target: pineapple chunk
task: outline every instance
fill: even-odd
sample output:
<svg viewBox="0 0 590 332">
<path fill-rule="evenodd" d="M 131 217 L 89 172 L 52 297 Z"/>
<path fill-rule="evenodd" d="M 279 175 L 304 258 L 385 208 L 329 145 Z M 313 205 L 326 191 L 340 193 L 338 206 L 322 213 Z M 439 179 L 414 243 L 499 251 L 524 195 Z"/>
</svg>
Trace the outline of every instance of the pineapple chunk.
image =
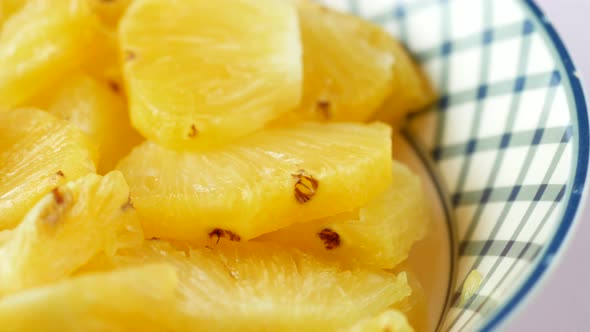
<svg viewBox="0 0 590 332">
<path fill-rule="evenodd" d="M 27 0 L 3 0 L 1 1 L 0 2 L 0 31 L 1 31 L 3 23 L 10 17 L 20 10 L 25 4 Z"/>
<path fill-rule="evenodd" d="M 101 20 L 106 26 L 112 28 L 116 28 L 120 19 L 123 15 L 127 9 L 131 2 L 131 0 L 87 0 L 93 10 Z"/>
<path fill-rule="evenodd" d="M 99 256 L 81 274 L 152 263 L 169 263 L 174 265 L 178 272 L 180 285 L 177 289 L 176 307 L 169 307 L 167 314 L 176 325 L 167 328 L 176 331 L 332 331 L 338 328 L 349 326 L 361 318 L 372 316 L 410 295 L 411 291 L 404 273 L 397 275 L 377 270 L 358 269 L 344 270 L 336 265 L 324 262 L 299 251 L 287 249 L 273 245 L 251 242 L 235 244 L 226 242 L 214 249 L 204 248 L 177 251 L 167 243 L 160 241 L 147 241 L 144 246 L 120 251 L 115 257 Z"/>
<path fill-rule="evenodd" d="M 113 82 L 103 82 L 86 75 L 79 75 L 70 78 L 59 87 L 50 104 L 49 112 L 63 119 L 68 120 L 85 132 L 99 147 L 99 155 L 98 172 L 104 174 L 113 169 L 118 161 L 130 152 L 133 146 L 138 145 L 142 140 L 141 136 L 130 126 L 126 105 L 118 86 Z"/>
<path fill-rule="evenodd" d="M 65 332 L 70 331 L 101 332 L 105 331 L 116 332 L 134 331 L 151 332 L 172 331 L 166 328 L 169 316 L 167 311 L 174 303 L 175 290 L 178 285 L 178 279 L 175 268 L 167 264 L 151 264 L 142 266 L 105 273 L 90 274 L 75 278 L 62 280 L 57 283 L 24 291 L 20 293 L 9 295 L 0 299 L 0 320 L 4 331 L 36 332 L 41 330 Z"/>
<path fill-rule="evenodd" d="M 99 37 L 95 44 L 94 52 L 88 58 L 83 65 L 82 70 L 88 73 L 95 77 L 105 81 L 125 98 L 125 88 L 119 56 L 119 50 L 118 37 L 116 32 L 105 29 L 99 31 Z"/>
<path fill-rule="evenodd" d="M 346 329 L 341 329 L 340 332 L 414 332 L 414 329 L 410 325 L 404 314 L 395 310 L 388 310 L 375 317 L 363 319 L 351 327 Z"/>
<path fill-rule="evenodd" d="M 294 247 L 324 258 L 354 265 L 359 264 L 369 265 L 381 268 L 391 269 L 406 259 L 413 244 L 424 236 L 429 224 L 429 219 L 427 207 L 420 179 L 404 166 L 397 162 L 393 162 L 393 183 L 385 193 L 377 197 L 361 208 L 353 212 L 346 212 L 338 215 L 304 223 L 298 223 L 283 229 L 261 236 L 259 241 L 271 241 Z"/>
<path fill-rule="evenodd" d="M 0 113 L 0 230 L 13 228 L 18 224 L 29 209 L 42 197 L 58 185 L 95 171 L 96 148 L 86 135 L 72 125 L 40 110 L 32 109 L 17 109 Z"/>
<path fill-rule="evenodd" d="M 0 109 L 8 109 L 25 104 L 28 100 L 48 89 L 53 84 L 79 66 L 90 52 L 98 27 L 98 22 L 84 0 L 30 0 L 23 8 L 5 22 L 0 35 L 0 90 Z"/>
<path fill-rule="evenodd" d="M 421 70 L 414 62 L 402 45 L 380 27 L 354 16 L 334 11 L 308 0 L 294 0 L 298 8 L 302 38 L 304 78 L 302 103 L 300 107 L 291 112 L 286 113 L 271 124 L 275 126 L 286 125 L 300 121 L 365 121 L 371 118 L 385 101 L 388 105 L 382 112 L 383 119 L 400 118 L 410 111 L 420 109 L 433 101 L 434 93 Z"/>
<path fill-rule="evenodd" d="M 394 273 L 405 273 L 407 277 L 408 283 L 412 290 L 412 294 L 394 305 L 393 308 L 404 314 L 411 326 L 418 332 L 426 332 L 432 330 L 428 317 L 428 305 L 424 288 L 423 287 L 415 273 L 404 263 L 402 263 L 393 270 Z"/>
<path fill-rule="evenodd" d="M 6 294 L 56 281 L 68 275 L 84 264 L 97 253 L 103 251 L 112 255 L 118 248 L 139 245 L 144 238 L 135 211 L 129 204 L 129 190 L 121 173 L 113 172 L 103 177 L 91 174 L 58 187 L 39 201 L 15 229 L 4 232 L 0 246 L 0 296 Z"/>
<path fill-rule="evenodd" d="M 482 283 L 483 279 L 483 275 L 477 270 L 472 270 L 468 275 L 464 282 L 459 302 L 462 307 L 476 294 Z"/>
<path fill-rule="evenodd" d="M 119 30 L 124 76 L 128 90 L 132 123 L 146 137 L 166 147 L 176 149 L 206 148 L 231 142 L 240 137 L 255 131 L 283 113 L 297 106 L 300 102 L 302 77 L 301 48 L 296 9 L 289 1 L 265 0 L 187 0 L 183 1 L 153 0 L 136 0 L 130 6 L 120 23 Z"/>
<path fill-rule="evenodd" d="M 300 222 L 321 218 L 358 208 L 386 190 L 391 183 L 392 171 L 390 128 L 383 124 L 325 124 L 309 123 L 286 129 L 277 129 L 262 131 L 224 149 L 201 153 L 169 151 L 149 141 L 138 147 L 118 166 L 130 184 L 132 196 L 147 236 L 171 239 L 205 241 L 209 238 L 216 242 L 221 238 L 233 240 L 245 240 Z"/>
</svg>

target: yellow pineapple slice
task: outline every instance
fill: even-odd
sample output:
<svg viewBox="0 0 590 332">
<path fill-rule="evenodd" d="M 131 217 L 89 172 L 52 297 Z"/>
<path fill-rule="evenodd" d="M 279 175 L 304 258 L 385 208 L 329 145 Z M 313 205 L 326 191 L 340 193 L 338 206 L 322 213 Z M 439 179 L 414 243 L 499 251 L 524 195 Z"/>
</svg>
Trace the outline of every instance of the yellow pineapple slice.
<svg viewBox="0 0 590 332">
<path fill-rule="evenodd" d="M 119 251 L 117 255 L 110 257 L 103 256 L 96 259 L 81 274 L 143 264 L 160 263 L 171 263 L 177 268 L 180 284 L 177 290 L 176 306 L 168 310 L 167 316 L 178 325 L 167 327 L 174 331 L 332 331 L 340 327 L 349 326 L 361 318 L 371 316 L 400 301 L 411 293 L 405 274 L 396 275 L 378 270 L 358 269 L 346 270 L 296 250 L 282 248 L 274 245 L 250 242 L 234 244 L 226 241 L 214 249 L 204 248 L 177 251 L 167 243 L 160 241 L 146 241 L 145 246 Z"/>
<path fill-rule="evenodd" d="M 2 12 L 7 16 L 9 16 L 17 12 L 24 7 L 28 0 L 2 0 Z"/>
<path fill-rule="evenodd" d="M 418 332 L 424 332 L 431 331 L 433 327 L 430 326 L 428 314 L 428 306 L 425 291 L 415 273 L 404 263 L 402 263 L 393 270 L 394 273 L 405 273 L 407 277 L 408 283 L 412 290 L 412 294 L 394 305 L 393 307 L 404 314 L 412 327 Z"/>
<path fill-rule="evenodd" d="M 271 0 L 216 0 L 188 0 L 171 2 L 167 0 L 135 0 L 120 21 L 119 32 L 124 71 L 130 102 L 131 119 L 135 127 L 146 137 L 164 146 L 175 149 L 202 148 L 230 142 L 261 127 L 284 112 L 297 106 L 300 101 L 302 76 L 301 49 L 296 10 L 290 2 Z"/>
<path fill-rule="evenodd" d="M 402 261 L 406 259 L 413 244 L 424 236 L 429 223 L 427 206 L 421 184 L 420 179 L 404 166 L 397 162 L 393 162 L 393 184 L 383 194 L 376 197 L 361 208 L 354 211 L 304 223 L 298 223 L 260 237 L 259 241 L 271 241 L 298 248 L 324 258 L 351 264 L 363 264 L 383 268 L 393 268 Z"/>
<path fill-rule="evenodd" d="M 463 306 L 476 294 L 482 283 L 483 279 L 483 275 L 477 270 L 472 270 L 468 275 L 464 282 L 461 294 L 460 301 L 460 305 Z"/>
<path fill-rule="evenodd" d="M 422 108 L 433 100 L 434 94 L 420 69 L 413 61 L 402 45 L 378 26 L 354 16 L 334 11 L 307 0 L 295 0 L 299 13 L 303 50 L 304 86 L 301 106 L 294 111 L 286 113 L 271 124 L 275 126 L 288 124 L 299 121 L 367 121 L 389 97 L 391 105 L 382 115 L 388 121 L 389 117 L 405 115 L 409 111 Z"/>
<path fill-rule="evenodd" d="M 17 109 L 0 113 L 0 230 L 12 228 L 17 225 L 28 210 L 44 195 L 57 186 L 67 181 L 95 171 L 96 147 L 78 128 L 45 112 L 34 109 Z"/>
<path fill-rule="evenodd" d="M 0 319 L 4 331 L 34 332 L 39 331 L 58 331 L 63 332 L 72 331 L 100 332 L 105 331 L 120 332 L 131 331 L 154 332 L 169 331 L 167 308 L 174 304 L 174 296 L 178 281 L 175 268 L 167 264 L 152 264 L 106 273 L 90 274 L 70 279 L 66 279 L 54 284 L 27 290 L 0 299 Z"/>
<path fill-rule="evenodd" d="M 97 80 L 87 75 L 78 74 L 65 81 L 57 90 L 50 104 L 49 112 L 63 119 L 68 120 L 85 132 L 99 147 L 99 156 L 98 171 L 103 174 L 113 169 L 118 161 L 130 152 L 132 147 L 139 144 L 142 140 L 141 136 L 131 127 L 124 98 L 121 94 L 120 88 L 116 83 Z"/>
<path fill-rule="evenodd" d="M 121 17 L 124 13 L 132 1 L 130 0 L 87 0 L 93 10 L 98 16 L 105 25 L 112 28 L 116 28 Z"/>
<path fill-rule="evenodd" d="M 362 319 L 350 328 L 342 329 L 338 331 L 342 332 L 414 332 L 414 330 L 403 313 L 396 310 L 390 309 L 374 317 Z"/>
<path fill-rule="evenodd" d="M 85 62 L 82 67 L 83 70 L 88 73 L 109 83 L 114 89 L 118 90 L 121 95 L 125 96 L 125 87 L 122 75 L 121 65 L 119 57 L 119 52 L 118 37 L 116 32 L 105 29 L 101 29 L 99 33 L 99 37 L 95 43 L 93 52 Z"/>
<path fill-rule="evenodd" d="M 5 22 L 0 35 L 0 89 L 0 109 L 12 108 L 21 105 L 31 98 L 47 89 L 55 82 L 79 66 L 90 52 L 98 27 L 98 22 L 88 6 L 85 0 L 30 0 L 23 8 Z"/>
<path fill-rule="evenodd" d="M 136 213 L 129 203 L 129 190 L 121 172 L 112 172 L 103 177 L 91 173 L 79 179 L 58 187 L 39 201 L 16 228 L 5 232 L 0 248 L 0 295 L 56 281 L 66 276 L 84 264 L 99 252 L 104 251 L 111 255 L 120 247 L 133 246 L 141 243 L 143 236 Z"/>
<path fill-rule="evenodd" d="M 0 2 L 0 31 L 1 31 L 3 23 L 10 17 L 20 10 L 25 4 L 27 0 L 3 0 L 1 1 Z"/>
<path fill-rule="evenodd" d="M 358 208 L 383 192 L 391 183 L 391 150 L 390 127 L 384 124 L 325 124 L 309 123 L 286 129 L 269 129 L 247 137 L 235 144 L 206 153 L 180 152 L 165 149 L 149 141 L 134 149 L 118 166 L 130 184 L 132 196 L 147 236 L 174 239 L 203 241 L 212 238 L 216 243 L 221 237 L 233 240 L 247 240 L 295 223 L 321 218 Z"/>
</svg>

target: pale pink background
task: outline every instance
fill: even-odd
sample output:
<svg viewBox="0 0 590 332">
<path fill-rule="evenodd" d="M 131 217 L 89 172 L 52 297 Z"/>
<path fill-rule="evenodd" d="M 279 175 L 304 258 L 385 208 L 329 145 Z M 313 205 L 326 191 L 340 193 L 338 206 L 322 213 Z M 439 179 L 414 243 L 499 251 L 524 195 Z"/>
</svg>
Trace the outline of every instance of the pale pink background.
<svg viewBox="0 0 590 332">
<path fill-rule="evenodd" d="M 501 330 L 512 332 L 524 332 L 528 331 L 543 332 L 578 332 L 590 331 L 590 207 L 588 207 L 580 222 L 574 230 L 570 242 L 554 270 L 542 282 L 535 295 L 527 301 L 523 307 Z M 590 80 L 590 0 L 536 0 L 557 29 L 565 42 L 581 74 L 588 95 Z"/>
</svg>

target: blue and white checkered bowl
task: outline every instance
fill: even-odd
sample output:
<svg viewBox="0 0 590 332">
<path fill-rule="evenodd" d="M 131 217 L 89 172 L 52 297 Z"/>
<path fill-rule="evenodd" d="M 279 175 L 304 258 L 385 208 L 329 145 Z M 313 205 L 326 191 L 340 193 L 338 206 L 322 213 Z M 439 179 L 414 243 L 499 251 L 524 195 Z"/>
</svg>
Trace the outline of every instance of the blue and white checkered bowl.
<svg viewBox="0 0 590 332">
<path fill-rule="evenodd" d="M 589 146 L 588 114 L 579 77 L 568 54 L 553 28 L 531 0 L 323 0 L 327 5 L 359 15 L 379 24 L 403 41 L 427 71 L 441 96 L 437 106 L 412 117 L 409 135 L 429 151 L 441 176 L 441 186 L 446 187 L 450 195 L 454 231 L 456 235 L 455 284 L 449 291 L 450 306 L 438 329 L 456 331 L 491 330 L 506 319 L 533 289 L 552 265 L 580 213 L 587 178 Z M 477 295 L 461 306 L 457 296 L 468 273 L 475 268 L 485 276 Z"/>
</svg>

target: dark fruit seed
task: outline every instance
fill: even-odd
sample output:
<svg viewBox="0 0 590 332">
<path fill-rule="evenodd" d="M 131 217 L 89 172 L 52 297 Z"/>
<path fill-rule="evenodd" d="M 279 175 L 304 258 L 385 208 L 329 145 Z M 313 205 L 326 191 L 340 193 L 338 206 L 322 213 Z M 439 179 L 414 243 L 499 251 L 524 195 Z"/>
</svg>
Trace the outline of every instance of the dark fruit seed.
<svg viewBox="0 0 590 332">
<path fill-rule="evenodd" d="M 53 196 L 55 201 L 57 205 L 62 205 L 64 202 L 64 198 L 62 194 L 59 190 L 58 188 L 54 188 L 52 191 Z"/>
<path fill-rule="evenodd" d="M 310 175 L 306 175 L 304 170 L 302 170 L 297 174 L 292 174 L 293 177 L 297 179 L 294 188 L 294 194 L 297 201 L 302 204 L 308 202 L 316 193 L 319 186 L 319 181 Z"/>
<path fill-rule="evenodd" d="M 126 211 L 130 209 L 135 209 L 133 202 L 130 195 L 129 194 L 127 202 L 122 205 L 121 208 L 122 211 Z"/>
<path fill-rule="evenodd" d="M 198 135 L 198 131 L 195 125 L 196 124 L 192 124 L 189 131 L 188 136 L 190 138 L 194 138 Z"/>
<path fill-rule="evenodd" d="M 108 84 L 110 88 L 113 92 L 118 93 L 120 92 L 120 88 L 118 83 L 112 80 L 110 80 L 109 79 Z"/>
<path fill-rule="evenodd" d="M 132 50 L 127 50 L 125 53 L 125 60 L 126 62 L 134 60 L 136 57 L 136 56 L 135 52 L 131 51 Z"/>
<path fill-rule="evenodd" d="M 325 119 L 329 119 L 332 117 L 331 108 L 331 103 L 327 100 L 321 99 L 317 101 L 316 105 L 317 109 L 321 112 Z"/>
<path fill-rule="evenodd" d="M 209 238 L 217 237 L 217 244 L 221 238 L 225 238 L 231 241 L 238 242 L 241 240 L 241 237 L 237 234 L 230 231 L 217 228 L 216 228 L 208 234 Z"/>
<path fill-rule="evenodd" d="M 318 236 L 324 243 L 324 245 L 327 250 L 331 250 L 336 248 L 340 246 L 340 238 L 339 234 L 332 230 L 328 228 L 324 228 L 319 234 L 318 232 Z"/>
<path fill-rule="evenodd" d="M 45 207 L 45 209 L 41 212 L 40 217 L 42 219 L 49 225 L 53 226 L 57 225 L 67 211 L 73 203 L 72 193 L 68 191 L 63 191 L 58 187 L 53 189 L 51 193 L 52 195 L 53 201 Z"/>
</svg>

